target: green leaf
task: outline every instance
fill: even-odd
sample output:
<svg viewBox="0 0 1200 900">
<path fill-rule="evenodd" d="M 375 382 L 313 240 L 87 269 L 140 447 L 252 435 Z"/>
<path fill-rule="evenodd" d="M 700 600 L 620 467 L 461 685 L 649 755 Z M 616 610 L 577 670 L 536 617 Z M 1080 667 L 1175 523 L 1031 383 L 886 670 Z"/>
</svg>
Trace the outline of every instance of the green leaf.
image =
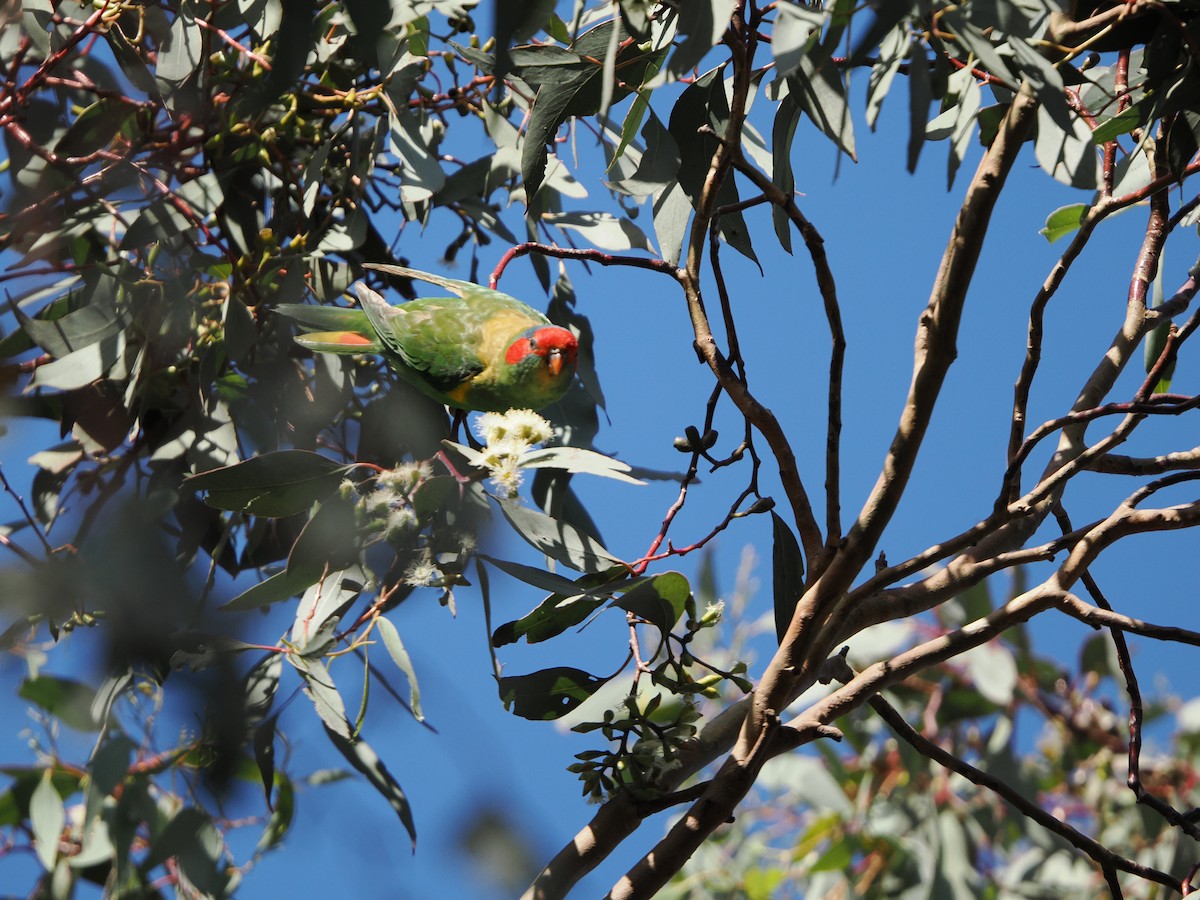
<svg viewBox="0 0 1200 900">
<path fill-rule="evenodd" d="M 575 581 L 541 570 L 503 560 L 485 557 L 491 563 L 514 577 L 533 585 L 553 592 L 533 610 L 518 620 L 503 624 L 496 629 L 492 637 L 493 646 L 497 647 L 516 642 L 523 637 L 531 644 L 549 639 L 582 622 L 594 611 L 606 602 L 616 590 L 631 588 L 642 579 L 623 580 L 628 570 L 623 566 L 584 576 Z"/>
<path fill-rule="evenodd" d="M 1079 667 L 1082 672 L 1093 673 L 1101 677 L 1109 677 L 1116 678 L 1120 677 L 1120 667 L 1115 644 L 1108 632 L 1104 631 L 1088 638 L 1081 647 Z"/>
<path fill-rule="evenodd" d="M 100 723 L 93 714 L 92 708 L 97 695 L 92 688 L 80 682 L 51 675 L 41 675 L 23 682 L 18 692 L 19 696 L 34 703 L 67 725 L 79 731 L 89 732 L 98 730 Z"/>
<path fill-rule="evenodd" d="M 124 317 L 117 311 L 116 302 L 117 281 L 109 276 L 101 276 L 83 288 L 64 293 L 42 310 L 37 317 L 31 317 L 24 312 L 19 304 L 13 303 L 11 307 L 23 331 L 35 343 L 57 359 L 116 334 L 125 324 Z M 66 279 L 53 286 L 56 292 L 70 285 L 79 283 L 79 279 Z M 67 311 L 71 305 L 78 304 L 82 299 L 87 303 L 72 311 Z"/>
<path fill-rule="evenodd" d="M 550 720 L 559 718 L 577 707 L 607 681 L 579 669 L 568 667 L 557 667 L 517 676 L 505 676 L 498 679 L 500 697 L 506 708 L 522 718 L 537 720 Z"/>
<path fill-rule="evenodd" d="M 59 854 L 59 844 L 66 818 L 63 801 L 53 783 L 51 768 L 47 768 L 32 795 L 30 801 L 29 814 L 30 824 L 37 856 L 47 871 L 52 871 Z"/>
<path fill-rule="evenodd" d="M 190 4 L 181 4 L 172 23 L 168 39 L 157 55 L 155 73 L 164 91 L 172 91 L 193 74 L 199 65 L 204 53 L 204 34 L 189 9 Z"/>
<path fill-rule="evenodd" d="M 422 711 L 420 700 L 420 691 L 414 667 L 397 630 L 391 621 L 381 616 L 376 622 L 375 626 L 386 650 L 396 665 L 403 673 L 408 681 L 410 690 L 409 705 L 414 717 L 419 721 L 423 722 L 425 718 Z"/>
<path fill-rule="evenodd" d="M 691 592 L 687 578 L 679 572 L 671 571 L 652 577 L 649 581 L 638 584 L 613 603 L 617 607 L 625 610 L 650 622 L 666 635 L 682 615 Z"/>
<path fill-rule="evenodd" d="M 286 654 L 279 652 L 273 652 L 265 655 L 248 673 L 244 682 L 243 705 L 248 725 L 263 720 L 272 707 L 282 673 L 283 658 Z"/>
<path fill-rule="evenodd" d="M 612 585 L 614 578 L 606 577 L 611 572 L 615 572 L 617 580 L 627 572 L 621 567 L 594 575 L 586 575 L 576 580 L 537 568 L 481 554 L 483 559 L 515 578 L 535 587 L 565 596 L 575 596 L 585 593 L 596 593 L 594 589 L 583 588 L 584 583 L 599 585 L 600 593 L 609 594 L 614 588 L 604 589 L 605 585 Z"/>
<path fill-rule="evenodd" d="M 528 508 L 513 500 L 500 499 L 499 504 L 504 515 L 519 535 L 534 547 L 550 557 L 582 572 L 598 572 L 616 565 L 622 565 L 621 561 L 612 555 L 597 541 L 564 522 L 556 520 L 540 512 Z"/>
<path fill-rule="evenodd" d="M 791 158 L 791 152 L 796 128 L 802 113 L 794 95 L 789 92 L 779 102 L 772 128 L 772 180 L 783 192 L 790 196 L 795 191 L 795 181 Z M 782 248 L 791 254 L 791 234 L 792 224 L 785 211 L 777 204 L 772 204 L 772 219 L 776 234 Z"/>
<path fill-rule="evenodd" d="M 401 195 L 406 202 L 416 203 L 427 200 L 445 185 L 446 176 L 434 152 L 434 133 L 424 128 L 424 119 L 404 109 L 391 118 L 391 141 L 401 161 Z M 352 245 L 357 246 L 361 241 L 355 240 Z"/>
<path fill-rule="evenodd" d="M 1135 102 L 1125 109 L 1099 124 L 1090 134 L 1091 141 L 1098 146 L 1114 140 L 1120 136 L 1131 132 L 1142 124 L 1142 112 L 1139 104 Z"/>
<path fill-rule="evenodd" d="M 804 569 L 805 561 L 797 540 L 791 529 L 779 515 L 772 510 L 773 549 L 772 556 L 774 611 L 777 640 L 781 643 L 789 627 L 797 604 L 804 589 Z"/>
<path fill-rule="evenodd" d="M 909 139 L 907 144 L 906 165 L 910 174 L 915 172 L 921 151 L 926 143 L 926 127 L 932 95 L 932 89 L 928 62 L 923 43 L 914 40 L 909 48 Z"/>
<path fill-rule="evenodd" d="M 223 635 L 181 631 L 171 636 L 171 644 L 175 648 L 170 657 L 170 667 L 177 670 L 186 667 L 191 671 L 199 671 L 220 661 L 227 660 L 229 655 L 258 647 Z"/>
<path fill-rule="evenodd" d="M 275 739 L 278 714 L 267 718 L 253 728 L 251 742 L 255 763 L 264 790 L 265 800 L 269 809 L 272 805 L 272 793 L 275 782 L 276 771 L 275 766 Z"/>
<path fill-rule="evenodd" d="M 1088 213 L 1090 208 L 1085 202 L 1061 207 L 1055 210 L 1047 217 L 1045 226 L 1038 232 L 1052 244 L 1064 236 L 1078 230 Z"/>
<path fill-rule="evenodd" d="M 278 846 L 288 832 L 294 816 L 294 805 L 295 791 L 292 781 L 284 775 L 276 773 L 274 781 L 275 797 L 271 815 L 265 825 L 255 850 L 260 853 Z"/>
<path fill-rule="evenodd" d="M 1147 334 L 1144 340 L 1144 362 L 1146 373 L 1150 372 L 1158 361 L 1165 349 L 1173 323 L 1168 319 L 1164 319 L 1154 326 Z M 1151 308 L 1156 308 L 1164 302 L 1165 294 L 1163 287 L 1163 273 L 1166 263 L 1160 258 L 1151 291 L 1150 302 Z M 1162 372 L 1158 382 L 1153 389 L 1153 393 L 1167 393 L 1177 365 L 1174 359 Z"/>
<path fill-rule="evenodd" d="M 360 552 L 354 502 L 339 494 L 335 494 L 323 502 L 304 527 L 288 555 L 287 571 L 296 575 L 311 584 L 325 571 L 346 569 L 359 561 Z"/>
<path fill-rule="evenodd" d="M 828 871 L 842 871 L 847 869 L 853 861 L 854 847 L 851 841 L 846 838 L 840 838 L 832 843 L 811 866 L 808 871 L 813 874 Z"/>
<path fill-rule="evenodd" d="M 183 485 L 186 489 L 206 491 L 209 505 L 222 509 L 237 510 L 268 517 L 283 517 L 307 511 L 313 503 L 326 497 L 335 490 L 349 468 L 316 453 L 302 450 L 283 450 L 264 454 L 236 464 L 207 471 L 185 479 Z"/>
<path fill-rule="evenodd" d="M 874 130 L 885 98 L 902 63 L 907 55 L 912 42 L 910 38 L 910 22 L 904 18 L 888 33 L 879 44 L 879 59 L 872 66 L 868 84 L 866 102 L 866 120 L 868 127 Z"/>
<path fill-rule="evenodd" d="M 321 572 L 295 571 L 284 570 L 273 575 L 239 594 L 219 608 L 224 611 L 241 611 L 263 607 L 289 599 L 304 591 L 318 580 Z"/>
</svg>

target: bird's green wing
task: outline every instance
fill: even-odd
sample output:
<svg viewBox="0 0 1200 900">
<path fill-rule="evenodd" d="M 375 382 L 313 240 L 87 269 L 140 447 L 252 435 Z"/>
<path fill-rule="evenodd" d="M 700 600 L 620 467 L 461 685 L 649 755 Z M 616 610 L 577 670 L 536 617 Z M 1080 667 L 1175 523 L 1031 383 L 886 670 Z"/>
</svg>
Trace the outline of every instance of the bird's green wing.
<svg viewBox="0 0 1200 900">
<path fill-rule="evenodd" d="M 449 278 L 435 274 L 394 265 L 366 263 L 363 267 L 386 273 L 414 279 L 442 287 L 463 298 L 493 301 L 512 301 L 520 303 L 509 295 L 479 285 L 472 282 Z"/>
<path fill-rule="evenodd" d="M 383 346 L 440 392 L 449 392 L 487 368 L 487 362 L 480 354 L 483 347 L 485 317 L 472 301 L 459 297 L 417 299 L 397 306 L 390 306 L 379 294 L 359 283 L 355 289 L 367 317 Z"/>
</svg>

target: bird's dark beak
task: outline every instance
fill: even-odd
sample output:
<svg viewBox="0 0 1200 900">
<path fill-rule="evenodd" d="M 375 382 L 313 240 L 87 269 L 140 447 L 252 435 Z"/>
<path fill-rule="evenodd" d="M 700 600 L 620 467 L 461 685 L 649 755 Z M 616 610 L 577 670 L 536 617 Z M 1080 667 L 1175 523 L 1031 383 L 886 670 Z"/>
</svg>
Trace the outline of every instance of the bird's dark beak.
<svg viewBox="0 0 1200 900">
<path fill-rule="evenodd" d="M 560 349 L 552 349 L 547 356 L 547 365 L 550 371 L 553 376 L 558 376 L 562 369 L 564 362 L 562 353 Z"/>
</svg>

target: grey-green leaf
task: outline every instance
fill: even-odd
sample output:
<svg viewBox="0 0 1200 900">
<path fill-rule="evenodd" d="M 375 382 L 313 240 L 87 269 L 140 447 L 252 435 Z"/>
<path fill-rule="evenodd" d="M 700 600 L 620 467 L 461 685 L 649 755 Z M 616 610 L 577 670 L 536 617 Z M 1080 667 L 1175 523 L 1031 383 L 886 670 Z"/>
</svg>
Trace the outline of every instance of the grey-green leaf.
<svg viewBox="0 0 1200 900">
<path fill-rule="evenodd" d="M 597 541 L 570 525 L 524 506 L 516 501 L 504 499 L 498 501 L 505 516 L 520 536 L 537 549 L 552 558 L 582 572 L 596 572 L 621 564 L 620 560 L 613 556 Z"/>
<path fill-rule="evenodd" d="M 58 855 L 60 838 L 65 824 L 65 811 L 63 801 L 52 781 L 53 769 L 47 768 L 30 798 L 29 816 L 37 857 L 47 871 L 52 871 Z"/>
</svg>

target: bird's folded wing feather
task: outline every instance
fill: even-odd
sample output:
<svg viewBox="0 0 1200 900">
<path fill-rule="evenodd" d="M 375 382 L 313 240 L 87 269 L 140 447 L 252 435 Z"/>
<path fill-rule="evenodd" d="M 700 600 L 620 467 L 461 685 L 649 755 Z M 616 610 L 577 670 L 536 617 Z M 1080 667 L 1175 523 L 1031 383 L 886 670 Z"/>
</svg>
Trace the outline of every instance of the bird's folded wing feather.
<svg viewBox="0 0 1200 900">
<path fill-rule="evenodd" d="M 483 371 L 487 363 L 479 357 L 485 322 L 481 320 L 479 310 L 462 298 L 426 298 L 392 306 L 375 292 L 359 284 L 356 291 L 368 318 L 385 346 L 411 368 L 421 372 L 428 382 L 440 390 L 449 391 Z"/>
<path fill-rule="evenodd" d="M 440 286 L 463 298 L 482 298 L 511 301 L 516 299 L 508 295 L 476 284 L 472 282 L 449 278 L 435 274 L 395 265 L 367 263 L 364 268 L 409 278 Z"/>
</svg>

